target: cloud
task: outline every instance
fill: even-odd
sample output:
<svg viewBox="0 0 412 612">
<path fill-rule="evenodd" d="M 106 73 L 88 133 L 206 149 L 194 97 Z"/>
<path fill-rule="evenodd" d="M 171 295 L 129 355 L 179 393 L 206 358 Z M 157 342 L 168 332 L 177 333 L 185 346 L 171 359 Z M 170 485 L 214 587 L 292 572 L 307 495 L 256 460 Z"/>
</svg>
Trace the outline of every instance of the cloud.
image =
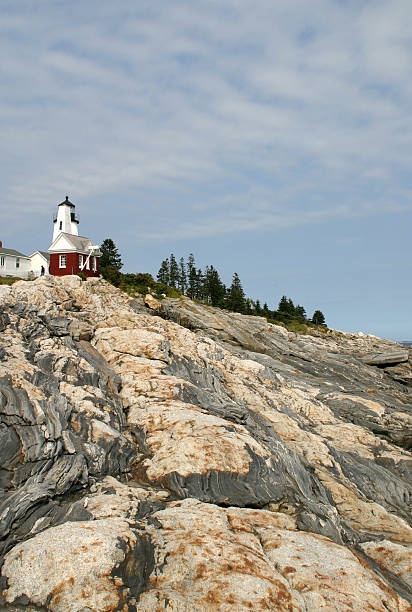
<svg viewBox="0 0 412 612">
<path fill-rule="evenodd" d="M 15 231 L 23 217 L 34 212 L 48 214 L 67 192 L 90 211 L 109 193 L 122 202 L 125 210 L 137 211 L 120 230 L 146 240 L 168 241 L 171 221 L 177 224 L 174 238 L 199 237 L 251 231 L 269 231 L 336 218 L 377 213 L 406 206 L 411 190 L 406 176 L 411 163 L 412 136 L 409 124 L 411 93 L 411 51 L 408 28 L 412 10 L 409 3 L 401 0 L 394 5 L 381 1 L 343 2 L 315 0 L 310 4 L 297 0 L 286 3 L 217 1 L 155 3 L 124 1 L 119 7 L 105 0 L 85 3 L 40 3 L 25 1 L 2 4 L 0 52 L 5 59 L 0 72 L 1 112 L 4 122 L 1 165 L 2 195 L 9 232 Z"/>
</svg>

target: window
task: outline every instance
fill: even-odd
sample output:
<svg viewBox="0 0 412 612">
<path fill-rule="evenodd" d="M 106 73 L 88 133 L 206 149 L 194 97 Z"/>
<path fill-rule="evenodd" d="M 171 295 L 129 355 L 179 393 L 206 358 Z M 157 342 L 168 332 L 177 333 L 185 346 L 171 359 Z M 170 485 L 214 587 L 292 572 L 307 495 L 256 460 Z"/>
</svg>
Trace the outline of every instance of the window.
<svg viewBox="0 0 412 612">
<path fill-rule="evenodd" d="M 5 258 L 6 257 L 2 256 L 1 255 L 0 262 L 1 267 L 4 267 L 5 265 Z"/>
<path fill-rule="evenodd" d="M 86 261 L 86 269 L 89 270 L 90 270 L 90 257 L 88 257 Z"/>
<path fill-rule="evenodd" d="M 62 221 L 60 221 L 59 226 L 59 230 L 62 230 Z"/>
<path fill-rule="evenodd" d="M 81 254 L 79 254 L 79 268 L 82 269 L 83 267 L 83 255 Z"/>
<path fill-rule="evenodd" d="M 19 268 L 20 266 L 20 258 L 17 257 L 16 260 L 16 268 Z"/>
<path fill-rule="evenodd" d="M 59 266 L 61 268 L 66 268 L 66 255 L 60 255 Z"/>
</svg>

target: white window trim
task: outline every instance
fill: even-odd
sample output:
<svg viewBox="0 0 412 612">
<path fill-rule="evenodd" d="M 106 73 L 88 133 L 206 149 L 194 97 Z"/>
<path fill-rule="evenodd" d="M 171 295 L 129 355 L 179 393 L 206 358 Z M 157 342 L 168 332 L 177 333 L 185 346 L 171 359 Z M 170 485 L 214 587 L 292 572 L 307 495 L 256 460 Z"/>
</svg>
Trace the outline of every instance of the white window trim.
<svg viewBox="0 0 412 612">
<path fill-rule="evenodd" d="M 1 267 L 5 267 L 5 256 L 1 256 L 0 261 L 0 263 Z"/>
<path fill-rule="evenodd" d="M 97 260 L 96 256 L 93 256 L 93 271 L 96 272 L 97 270 Z"/>
<path fill-rule="evenodd" d="M 84 261 L 84 256 L 83 254 L 79 254 L 79 267 L 82 271 L 83 267 Z"/>
<path fill-rule="evenodd" d="M 16 269 L 20 268 L 20 258 L 18 257 L 16 257 Z"/>
<path fill-rule="evenodd" d="M 66 255 L 59 255 L 59 268 L 64 269 L 62 268 L 66 268 L 66 261 L 67 263 Z M 63 264 L 64 261 L 64 266 Z"/>
</svg>

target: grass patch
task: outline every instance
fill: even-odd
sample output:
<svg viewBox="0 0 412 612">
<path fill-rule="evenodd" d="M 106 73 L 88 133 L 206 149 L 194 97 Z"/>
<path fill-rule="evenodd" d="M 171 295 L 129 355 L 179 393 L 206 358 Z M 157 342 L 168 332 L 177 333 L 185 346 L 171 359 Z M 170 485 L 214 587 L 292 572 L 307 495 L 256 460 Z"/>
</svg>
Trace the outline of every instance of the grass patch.
<svg viewBox="0 0 412 612">
<path fill-rule="evenodd" d="M 0 285 L 11 285 L 18 281 L 23 280 L 30 280 L 17 277 L 1 277 L 0 275 Z"/>
</svg>

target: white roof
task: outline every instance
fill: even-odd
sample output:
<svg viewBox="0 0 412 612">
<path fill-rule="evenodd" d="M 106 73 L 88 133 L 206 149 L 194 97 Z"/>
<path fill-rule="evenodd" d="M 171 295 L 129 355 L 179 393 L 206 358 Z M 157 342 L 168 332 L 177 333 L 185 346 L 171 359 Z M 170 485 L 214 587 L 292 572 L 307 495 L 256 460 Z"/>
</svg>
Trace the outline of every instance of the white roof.
<svg viewBox="0 0 412 612">
<path fill-rule="evenodd" d="M 92 241 L 88 238 L 75 235 L 63 232 L 61 232 L 56 238 L 47 251 L 52 252 L 62 252 L 66 251 L 71 252 L 78 252 L 88 254 L 88 247 L 93 245 Z"/>
</svg>

